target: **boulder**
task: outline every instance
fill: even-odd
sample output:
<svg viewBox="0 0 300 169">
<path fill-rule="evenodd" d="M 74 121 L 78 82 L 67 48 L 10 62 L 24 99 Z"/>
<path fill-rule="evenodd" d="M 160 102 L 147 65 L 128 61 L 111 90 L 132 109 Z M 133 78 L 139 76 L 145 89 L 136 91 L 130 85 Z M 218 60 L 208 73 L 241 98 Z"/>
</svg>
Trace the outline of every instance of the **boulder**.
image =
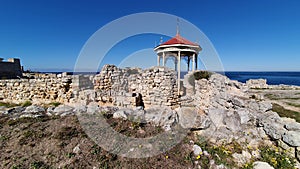
<svg viewBox="0 0 300 169">
<path fill-rule="evenodd" d="M 45 111 L 46 110 L 42 107 L 36 105 L 33 105 L 26 107 L 24 111 L 22 112 L 27 113 L 33 113 L 31 114 L 44 113 Z"/>
<path fill-rule="evenodd" d="M 133 110 L 128 116 L 128 120 L 129 118 L 130 120 L 142 123 L 145 123 L 145 111 L 142 109 L 137 109 Z"/>
<path fill-rule="evenodd" d="M 73 112 L 78 115 L 81 114 L 83 114 L 87 112 L 87 106 L 83 104 L 76 104 L 74 108 Z"/>
<path fill-rule="evenodd" d="M 257 161 L 253 163 L 253 169 L 274 169 L 271 165 L 266 162 L 258 161 Z"/>
<path fill-rule="evenodd" d="M 73 114 L 73 112 L 74 108 L 70 106 L 64 105 L 59 105 L 58 107 L 54 108 L 53 113 L 56 115 L 64 116 L 66 115 Z"/>
<path fill-rule="evenodd" d="M 166 128 L 170 129 L 169 127 L 173 126 L 177 121 L 178 123 L 178 117 L 177 113 L 170 108 L 168 107 L 154 107 L 146 110 L 145 114 L 145 118 L 146 122 L 148 122 L 158 126 L 166 127 Z"/>
<path fill-rule="evenodd" d="M 300 145 L 300 131 L 288 131 L 284 133 L 282 137 L 283 141 L 289 145 L 295 147 L 299 147 Z"/>
<path fill-rule="evenodd" d="M 285 130 L 282 126 L 282 125 L 275 123 L 267 123 L 269 124 L 265 124 L 263 128 L 267 135 L 271 137 L 271 138 L 276 140 L 281 139 L 282 135 L 284 134 Z"/>
<path fill-rule="evenodd" d="M 250 120 L 250 113 L 248 109 L 242 108 L 241 109 L 237 109 L 236 111 L 239 116 L 240 122 L 240 124 L 247 124 Z"/>
<path fill-rule="evenodd" d="M 236 162 L 237 162 L 239 166 L 241 166 L 246 163 L 250 161 L 251 159 L 251 155 L 248 151 L 244 151 L 244 149 L 241 154 L 237 153 L 232 154 L 232 156 Z"/>
<path fill-rule="evenodd" d="M 223 120 L 227 110 L 223 109 L 219 109 L 211 108 L 213 109 L 208 109 L 207 114 L 211 121 L 213 125 L 217 128 L 224 127 L 224 125 Z"/>
<path fill-rule="evenodd" d="M 193 146 L 193 152 L 195 156 L 201 155 L 202 153 L 202 151 L 201 147 L 195 144 Z"/>
<path fill-rule="evenodd" d="M 261 101 L 263 102 L 258 102 L 259 106 L 259 111 L 262 112 L 266 112 L 270 110 L 272 110 L 272 104 L 270 102 L 266 101 Z"/>
<path fill-rule="evenodd" d="M 130 109 L 121 109 L 113 113 L 113 118 L 118 118 L 122 119 L 127 120 L 128 117 L 128 113 L 129 114 L 134 111 Z"/>
<path fill-rule="evenodd" d="M 239 115 L 235 112 L 227 112 L 227 115 L 224 117 L 223 122 L 225 124 L 226 128 L 233 132 L 237 132 L 241 130 L 240 123 L 241 120 L 240 119 Z"/>
<path fill-rule="evenodd" d="M 202 112 L 203 113 L 198 113 L 197 109 L 189 107 L 182 107 L 177 110 L 178 117 L 179 121 L 179 125 L 180 123 L 181 127 L 191 129 L 205 129 L 209 127 L 211 123 L 211 121 L 207 115 Z"/>
<path fill-rule="evenodd" d="M 285 125 L 284 127 L 288 130 L 291 131 L 300 131 L 300 123 L 295 122 L 291 122 L 286 124 Z"/>
<path fill-rule="evenodd" d="M 94 104 L 89 104 L 87 107 L 86 113 L 87 112 L 89 114 L 93 114 L 100 113 L 100 109 L 98 104 L 96 103 L 92 103 Z"/>
<path fill-rule="evenodd" d="M 73 148 L 73 153 L 78 154 L 82 153 L 81 152 L 80 145 L 79 143 L 77 146 Z"/>
<path fill-rule="evenodd" d="M 11 115 L 18 114 L 22 113 L 25 109 L 24 107 L 18 106 L 17 107 L 9 108 L 7 111 L 6 110 L 4 114 L 10 114 Z"/>
<path fill-rule="evenodd" d="M 51 106 L 47 108 L 47 113 L 45 113 L 49 116 L 50 116 L 54 115 L 54 111 L 55 107 L 53 106 Z"/>
<path fill-rule="evenodd" d="M 231 101 L 233 104 L 234 105 L 238 107 L 244 107 L 245 105 L 245 103 L 243 99 L 238 97 L 234 97 Z"/>
</svg>

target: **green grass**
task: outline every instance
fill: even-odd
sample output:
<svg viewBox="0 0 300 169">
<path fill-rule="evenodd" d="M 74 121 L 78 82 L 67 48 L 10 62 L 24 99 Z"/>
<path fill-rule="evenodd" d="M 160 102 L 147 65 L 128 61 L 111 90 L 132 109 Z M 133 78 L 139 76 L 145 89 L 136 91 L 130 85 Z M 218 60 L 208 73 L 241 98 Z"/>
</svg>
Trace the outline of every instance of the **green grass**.
<svg viewBox="0 0 300 169">
<path fill-rule="evenodd" d="M 56 107 L 60 105 L 62 103 L 56 102 L 52 102 L 48 104 Z"/>
<path fill-rule="evenodd" d="M 264 95 L 266 97 L 270 99 L 271 100 L 300 100 L 300 98 L 298 97 L 279 97 L 273 94 L 268 93 Z"/>
<path fill-rule="evenodd" d="M 22 103 L 22 107 L 27 107 L 31 105 L 32 105 L 31 101 L 24 101 L 26 102 Z"/>
<path fill-rule="evenodd" d="M 275 150 L 268 147 L 261 147 L 260 149 L 261 153 L 261 157 L 262 161 L 264 161 L 268 163 L 274 167 L 275 168 L 292 169 L 294 168 L 294 163 L 295 163 L 293 158 L 282 152 L 279 152 Z"/>
<path fill-rule="evenodd" d="M 0 102 L 0 106 L 3 106 L 8 108 L 13 107 L 19 106 L 19 104 L 17 104 L 6 102 Z"/>
<path fill-rule="evenodd" d="M 288 105 L 296 107 L 300 107 L 300 104 L 293 103 L 287 102 Z"/>
<path fill-rule="evenodd" d="M 295 119 L 298 122 L 300 122 L 300 113 L 298 112 L 286 109 L 282 106 L 278 104 L 274 103 L 273 104 L 272 111 L 277 112 L 279 116 L 283 117 L 287 117 Z"/>
</svg>

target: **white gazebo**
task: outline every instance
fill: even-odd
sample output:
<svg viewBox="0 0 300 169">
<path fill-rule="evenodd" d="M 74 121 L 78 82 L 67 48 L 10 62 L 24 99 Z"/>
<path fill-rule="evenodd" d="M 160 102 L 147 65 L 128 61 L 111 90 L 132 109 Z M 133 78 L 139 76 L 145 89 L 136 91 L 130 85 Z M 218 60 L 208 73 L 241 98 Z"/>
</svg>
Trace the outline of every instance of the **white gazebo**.
<svg viewBox="0 0 300 169">
<path fill-rule="evenodd" d="M 166 61 L 169 57 L 174 58 L 175 69 L 178 73 L 178 96 L 180 93 L 180 71 L 181 59 L 183 58 L 187 60 L 187 71 L 190 71 L 190 61 L 192 61 L 192 71 L 197 70 L 198 66 L 197 64 L 197 60 L 198 54 L 202 49 L 199 44 L 194 43 L 180 36 L 179 32 L 178 30 L 176 36 L 169 40 L 161 44 L 154 48 L 154 50 L 157 54 L 157 65 L 160 66 L 161 58 L 162 60 L 162 66 L 165 66 L 166 62 Z"/>
</svg>

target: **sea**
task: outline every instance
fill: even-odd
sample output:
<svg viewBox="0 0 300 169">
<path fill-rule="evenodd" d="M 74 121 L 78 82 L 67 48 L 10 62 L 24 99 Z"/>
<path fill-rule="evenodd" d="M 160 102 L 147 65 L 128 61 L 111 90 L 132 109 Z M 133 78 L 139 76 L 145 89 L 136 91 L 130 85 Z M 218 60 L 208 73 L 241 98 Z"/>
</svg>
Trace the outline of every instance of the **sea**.
<svg viewBox="0 0 300 169">
<path fill-rule="evenodd" d="M 265 79 L 267 80 L 267 84 L 272 85 L 278 85 L 282 84 L 287 85 L 293 85 L 300 86 L 300 72 L 235 72 L 232 71 L 228 72 L 220 72 L 221 74 L 226 75 L 229 79 L 234 80 L 245 83 L 247 80 L 252 79 L 261 79 L 259 78 Z M 187 72 L 183 72 L 181 76 L 182 79 Z"/>
<path fill-rule="evenodd" d="M 229 78 L 233 80 L 237 80 L 237 81 L 245 83 L 247 80 L 252 79 L 258 79 L 260 78 L 265 79 L 267 80 L 267 84 L 272 85 L 277 85 L 281 84 L 290 85 L 295 85 L 300 86 L 300 72 L 225 72 L 225 75 Z"/>
<path fill-rule="evenodd" d="M 261 79 L 259 78 L 265 79 L 267 80 L 267 84 L 272 85 L 278 85 L 282 84 L 287 85 L 293 85 L 300 86 L 300 72 L 236 72 L 230 71 L 232 72 L 224 72 L 220 74 L 225 74 L 226 76 L 232 80 L 237 80 L 237 81 L 245 83 L 247 80 L 252 79 Z M 91 73 L 84 72 L 86 73 L 75 73 L 69 72 L 69 74 L 94 74 L 96 73 Z M 182 79 L 187 72 L 182 72 L 181 75 L 181 77 Z M 52 73 L 62 73 L 60 72 L 51 72 Z M 49 72 L 47 72 L 47 73 L 51 73 Z"/>
</svg>

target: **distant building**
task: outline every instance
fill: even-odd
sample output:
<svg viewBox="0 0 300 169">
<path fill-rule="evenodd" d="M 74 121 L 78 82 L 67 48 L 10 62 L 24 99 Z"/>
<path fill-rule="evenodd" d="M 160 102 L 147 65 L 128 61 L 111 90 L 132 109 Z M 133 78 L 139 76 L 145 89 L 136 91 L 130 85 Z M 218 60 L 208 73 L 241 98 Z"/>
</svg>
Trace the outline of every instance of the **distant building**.
<svg viewBox="0 0 300 169">
<path fill-rule="evenodd" d="M 18 78 L 22 77 L 22 68 L 20 63 L 20 59 L 15 58 L 11 58 L 6 61 L 2 61 L 5 59 L 1 58 L 0 59 L 0 79 L 9 79 Z"/>
</svg>

